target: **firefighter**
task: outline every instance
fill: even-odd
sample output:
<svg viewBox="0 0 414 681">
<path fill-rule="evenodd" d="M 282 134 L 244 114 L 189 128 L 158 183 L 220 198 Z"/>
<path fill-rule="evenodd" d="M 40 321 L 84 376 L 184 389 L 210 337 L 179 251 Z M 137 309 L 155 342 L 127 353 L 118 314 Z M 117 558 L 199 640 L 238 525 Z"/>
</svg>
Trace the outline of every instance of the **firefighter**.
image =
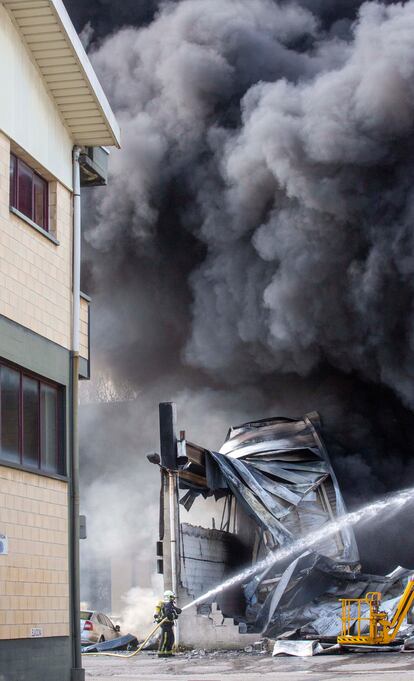
<svg viewBox="0 0 414 681">
<path fill-rule="evenodd" d="M 161 635 L 158 653 L 158 657 L 169 657 L 173 655 L 174 637 L 174 624 L 182 610 L 176 606 L 175 602 L 176 596 L 172 591 L 166 590 L 164 594 L 163 600 L 159 601 L 156 606 L 154 614 L 154 619 L 156 622 L 160 622 L 165 619 L 167 620 L 161 625 Z"/>
</svg>

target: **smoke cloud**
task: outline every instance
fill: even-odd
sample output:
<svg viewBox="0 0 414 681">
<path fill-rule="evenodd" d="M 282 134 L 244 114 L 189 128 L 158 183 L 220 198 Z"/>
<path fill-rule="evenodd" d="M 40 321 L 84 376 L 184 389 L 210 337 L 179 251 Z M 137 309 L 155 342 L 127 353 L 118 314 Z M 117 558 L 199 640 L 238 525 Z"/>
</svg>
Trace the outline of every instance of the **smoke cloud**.
<svg viewBox="0 0 414 681">
<path fill-rule="evenodd" d="M 219 446 L 230 424 L 276 414 L 295 416 L 318 408 L 324 420 L 324 433 L 349 505 L 414 481 L 411 454 L 414 436 L 413 347 L 413 175 L 414 67 L 414 2 L 396 3 L 251 0 L 184 0 L 159 3 L 110 3 L 103 12 L 103 2 L 82 4 L 67 1 L 81 29 L 86 22 L 91 58 L 121 125 L 123 149 L 112 153 L 109 187 L 95 190 L 84 205 L 84 289 L 93 295 L 92 337 L 94 371 L 108 371 L 116 382 L 128 381 L 136 391 L 139 409 L 150 417 L 130 422 L 142 457 L 148 442 L 142 433 L 154 420 L 158 400 L 176 399 L 181 409 L 181 422 L 192 439 L 209 446 Z M 376 559 L 374 538 L 364 535 L 366 561 L 374 569 L 414 559 L 405 548 L 384 545 L 385 558 Z M 110 427 L 101 417 L 102 429 Z"/>
<path fill-rule="evenodd" d="M 269 0 L 200 2 L 188 0 L 164 7 L 147 28 L 120 30 L 91 55 L 121 121 L 124 150 L 113 155 L 111 184 L 99 204 L 98 215 L 86 238 L 94 249 L 107 249 L 127 267 L 138 268 L 147 258 L 147 269 L 133 286 L 137 300 L 132 342 L 135 346 L 139 329 L 148 343 L 148 319 L 155 305 L 165 341 L 180 348 L 183 363 L 210 373 L 214 378 L 244 381 L 261 374 L 296 373 L 305 377 L 325 363 L 391 387 L 409 406 L 413 406 L 412 313 L 411 155 L 409 143 L 413 127 L 412 48 L 409 28 L 414 24 L 414 4 L 384 6 L 378 3 L 363 4 L 347 40 L 323 31 L 311 10 L 289 3 L 279 5 Z M 153 288 L 154 297 L 148 301 L 147 290 Z"/>
<path fill-rule="evenodd" d="M 122 0 L 122 2 L 115 2 L 112 0 L 90 0 L 86 3 L 82 0 L 64 0 L 64 3 L 70 15 L 72 21 L 79 34 L 88 23 L 94 32 L 89 35 L 88 45 L 92 38 L 94 42 L 98 42 L 108 34 L 125 25 L 145 25 L 151 21 L 160 4 L 160 0 Z"/>
<path fill-rule="evenodd" d="M 122 632 L 129 632 L 134 634 L 141 640 L 145 638 L 151 630 L 153 623 L 154 607 L 160 598 L 159 590 L 151 588 L 133 587 L 123 596 L 124 606 L 120 623 Z"/>
</svg>

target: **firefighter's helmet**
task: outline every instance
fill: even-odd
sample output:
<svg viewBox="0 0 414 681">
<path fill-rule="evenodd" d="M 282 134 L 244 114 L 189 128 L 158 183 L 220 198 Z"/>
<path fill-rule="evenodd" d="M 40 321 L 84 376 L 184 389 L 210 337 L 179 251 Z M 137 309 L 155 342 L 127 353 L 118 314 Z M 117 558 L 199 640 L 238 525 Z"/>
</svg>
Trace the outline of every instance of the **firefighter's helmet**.
<svg viewBox="0 0 414 681">
<path fill-rule="evenodd" d="M 164 600 L 165 602 L 175 600 L 176 598 L 176 596 L 174 592 L 170 590 L 166 590 L 164 593 Z"/>
</svg>

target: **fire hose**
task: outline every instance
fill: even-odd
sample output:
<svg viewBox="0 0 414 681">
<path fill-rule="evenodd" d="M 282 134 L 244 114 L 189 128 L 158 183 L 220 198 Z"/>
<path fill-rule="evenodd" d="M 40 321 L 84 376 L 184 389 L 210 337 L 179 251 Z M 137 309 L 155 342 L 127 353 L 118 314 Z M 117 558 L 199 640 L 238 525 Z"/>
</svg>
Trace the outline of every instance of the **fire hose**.
<svg viewBox="0 0 414 681">
<path fill-rule="evenodd" d="M 156 625 L 147 636 L 143 642 L 139 646 L 136 650 L 131 653 L 127 654 L 117 653 L 111 652 L 107 652 L 83 653 L 82 654 L 86 656 L 110 656 L 119 658 L 124 659 L 133 657 L 138 654 L 161 626 L 163 624 L 169 619 L 165 618 L 156 624 Z"/>
</svg>

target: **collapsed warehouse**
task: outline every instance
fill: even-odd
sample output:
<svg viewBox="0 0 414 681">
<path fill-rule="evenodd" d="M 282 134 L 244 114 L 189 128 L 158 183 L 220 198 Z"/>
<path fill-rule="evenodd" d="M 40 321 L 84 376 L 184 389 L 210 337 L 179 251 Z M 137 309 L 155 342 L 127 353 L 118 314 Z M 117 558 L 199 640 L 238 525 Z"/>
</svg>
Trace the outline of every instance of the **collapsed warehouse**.
<svg viewBox="0 0 414 681">
<path fill-rule="evenodd" d="M 300 419 L 274 418 L 251 422 L 230 429 L 225 442 L 218 453 L 186 441 L 184 431 L 177 440 L 175 433 L 175 406 L 164 402 L 160 407 L 161 459 L 149 457 L 154 463 L 161 463 L 160 541 L 158 545 L 158 568 L 164 575 L 165 587 L 176 589 L 180 605 L 198 598 L 231 576 L 263 560 L 267 555 L 322 527 L 345 513 L 345 505 L 320 432 L 320 419 L 317 413 L 308 414 Z M 218 646 L 236 646 L 257 638 L 258 634 L 274 638 L 281 636 L 304 637 L 309 636 L 332 637 L 337 635 L 339 627 L 339 597 L 358 598 L 371 591 L 381 591 L 389 600 L 402 591 L 403 581 L 410 572 L 400 568 L 385 577 L 362 574 L 355 537 L 351 528 L 345 527 L 308 551 L 267 567 L 253 577 L 202 602 L 197 608 L 186 611 L 180 620 L 180 642 L 187 645 Z"/>
</svg>

